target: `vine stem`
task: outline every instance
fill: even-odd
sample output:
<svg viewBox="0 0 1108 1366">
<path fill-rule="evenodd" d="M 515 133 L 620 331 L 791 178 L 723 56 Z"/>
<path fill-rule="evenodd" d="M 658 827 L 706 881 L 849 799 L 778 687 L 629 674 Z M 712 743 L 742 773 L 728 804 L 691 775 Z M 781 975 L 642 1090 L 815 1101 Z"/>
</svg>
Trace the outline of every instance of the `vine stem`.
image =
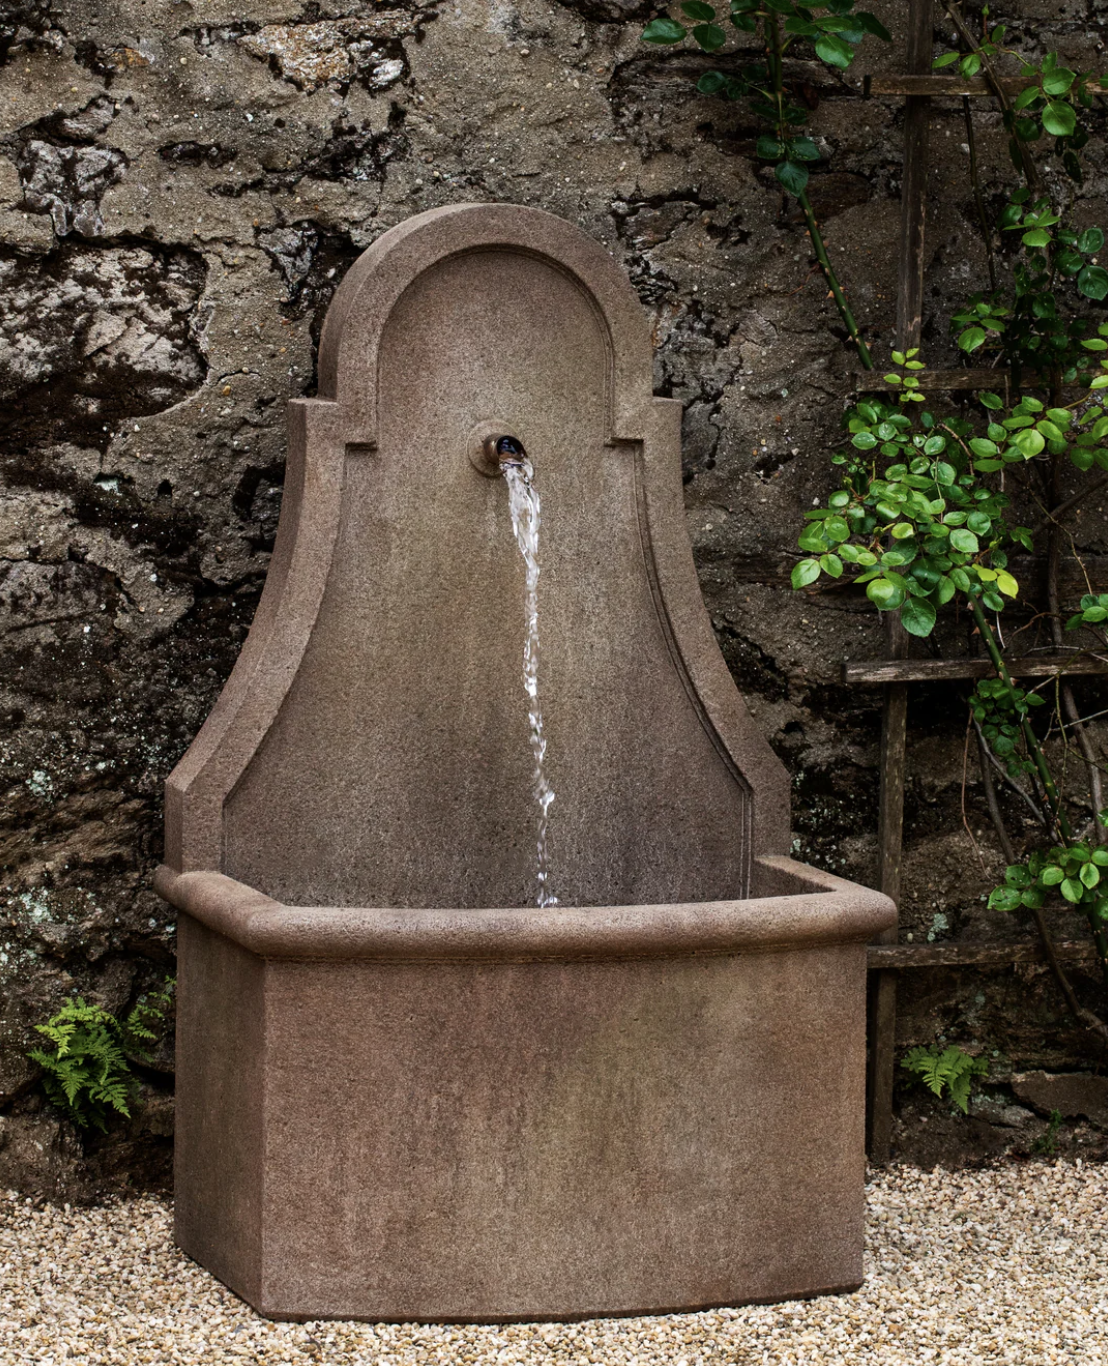
<svg viewBox="0 0 1108 1366">
<path fill-rule="evenodd" d="M 842 319 L 857 350 L 863 367 L 868 371 L 874 370 L 872 358 L 841 287 L 827 252 L 825 244 L 806 191 L 801 191 L 797 198 L 805 219 L 816 257 Z"/>
<path fill-rule="evenodd" d="M 873 361 L 830 259 L 824 239 L 806 190 L 793 193 L 800 206 L 819 266 L 827 284 L 841 318 L 856 349 L 864 369 L 871 372 L 874 368 Z M 783 149 L 789 133 L 788 125 L 783 115 L 784 83 L 783 43 L 778 14 L 772 11 L 766 18 L 770 71 L 773 84 L 772 95 L 778 112 L 777 125 L 777 138 Z"/>
<path fill-rule="evenodd" d="M 1073 832 L 1062 806 L 1060 795 L 1050 771 L 1044 754 L 1028 718 L 1024 715 L 1021 719 L 1021 729 L 1024 740 L 1046 794 L 1064 845 L 1072 846 L 1074 839 Z M 969 594 L 969 600 L 974 619 L 998 676 L 1010 688 L 1014 685 L 1002 655 L 994 632 L 976 596 Z M 1108 932 L 1096 923 L 1091 913 L 1086 913 L 1097 952 L 1105 987 L 1108 988 Z"/>
<path fill-rule="evenodd" d="M 1068 1008 L 1073 1017 L 1098 1036 L 1103 1046 L 1108 1044 L 1108 1026 L 1093 1012 L 1081 1006 L 1067 974 L 1058 957 L 1054 942 L 1041 907 L 1032 907 L 1031 912 L 1049 965 Z M 1007 863 L 1016 864 L 1017 856 L 1002 814 L 991 769 L 992 763 L 996 761 L 978 724 L 974 721 L 979 754 L 982 782 L 991 819 Z"/>
<path fill-rule="evenodd" d="M 963 115 L 967 133 L 967 143 L 969 150 L 969 166 L 972 189 L 984 246 L 991 289 L 995 292 L 998 286 L 991 232 L 980 183 L 975 132 L 970 97 L 962 96 Z"/>
<path fill-rule="evenodd" d="M 1025 714 L 1021 719 L 1021 732 L 1058 828 L 1065 844 L 1069 845 L 1073 839 L 1072 830 L 1064 810 L 1058 790 L 1041 747 L 1028 718 Z M 1014 685 L 992 627 L 984 613 L 979 600 L 974 594 L 968 594 L 969 600 L 975 623 L 979 630 L 997 674 L 1010 690 Z"/>
<path fill-rule="evenodd" d="M 966 24 L 957 0 L 944 0 L 944 8 L 969 50 L 980 58 L 985 78 L 1001 107 L 1006 127 L 1014 140 L 1020 156 L 1024 177 L 1030 191 L 1037 195 L 1041 189 L 1041 179 L 1027 144 L 1020 138 L 1015 130 L 1015 118 L 1011 103 L 1002 85 L 999 77 L 988 55 L 983 51 Z"/>
</svg>

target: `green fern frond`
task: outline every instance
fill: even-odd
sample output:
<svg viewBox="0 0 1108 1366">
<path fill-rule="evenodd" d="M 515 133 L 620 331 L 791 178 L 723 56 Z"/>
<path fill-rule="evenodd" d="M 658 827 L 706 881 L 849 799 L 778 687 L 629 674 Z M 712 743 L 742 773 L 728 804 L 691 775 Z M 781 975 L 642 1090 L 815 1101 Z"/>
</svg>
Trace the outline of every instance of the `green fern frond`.
<svg viewBox="0 0 1108 1366">
<path fill-rule="evenodd" d="M 43 1069 L 43 1086 L 49 1100 L 63 1109 L 80 1128 L 94 1126 L 104 1132 L 111 1111 L 129 1118 L 129 1104 L 137 1085 L 128 1061 L 127 1050 L 141 1058 L 147 1055 L 139 1040 L 153 1042 L 158 1039 L 152 1025 L 164 1017 L 175 983 L 169 978 L 160 993 L 141 998 L 123 1023 L 109 1012 L 78 997 L 68 1000 L 50 1020 L 34 1028 L 55 1046 L 53 1053 L 41 1048 L 29 1050 L 28 1057 Z"/>
<path fill-rule="evenodd" d="M 964 1114 L 968 1114 L 968 1105 L 973 1078 L 988 1074 L 988 1062 L 982 1058 L 973 1057 L 957 1046 L 951 1045 L 940 1051 L 935 1048 L 913 1047 L 901 1061 L 901 1066 L 919 1077 L 935 1095 L 941 1098 L 946 1090 L 952 1103 Z"/>
</svg>

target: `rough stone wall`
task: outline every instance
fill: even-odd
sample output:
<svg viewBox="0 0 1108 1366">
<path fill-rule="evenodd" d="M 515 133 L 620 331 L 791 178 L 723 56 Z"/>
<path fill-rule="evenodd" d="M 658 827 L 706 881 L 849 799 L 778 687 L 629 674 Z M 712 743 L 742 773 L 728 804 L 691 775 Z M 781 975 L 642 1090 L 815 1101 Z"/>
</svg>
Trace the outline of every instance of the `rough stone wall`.
<svg viewBox="0 0 1108 1366">
<path fill-rule="evenodd" d="M 77 991 L 119 1012 L 172 971 L 174 923 L 148 885 L 161 848 L 161 784 L 213 703 L 246 633 L 266 571 L 282 494 L 285 400 L 313 391 L 315 346 L 324 310 L 343 271 L 381 232 L 418 210 L 452 201 L 503 200 L 544 207 L 582 225 L 623 262 L 655 323 L 657 390 L 685 403 L 685 494 L 702 585 L 725 655 L 794 779 L 797 853 L 864 882 L 874 878 L 879 697 L 840 684 L 841 659 L 882 656 L 881 624 L 858 593 L 790 594 L 786 585 L 801 514 L 827 490 L 852 359 L 813 263 L 802 222 L 752 152 L 756 129 L 744 108 L 696 96 L 689 78 L 709 63 L 689 52 L 645 48 L 638 40 L 650 0 L 436 0 L 421 4 L 276 0 L 6 0 L 0 9 L 0 558 L 4 908 L 0 936 L 0 1182 L 75 1196 L 112 1184 L 164 1181 L 171 1119 L 169 1054 L 144 1071 L 144 1105 L 109 1141 L 81 1142 L 38 1097 L 31 1029 Z M 811 190 L 848 290 L 879 354 L 892 343 L 902 167 L 900 102 L 860 99 L 861 72 L 896 71 L 902 59 L 903 0 L 872 0 L 898 40 L 890 50 L 873 41 L 846 79 L 799 60 L 789 70 L 826 158 Z M 903 929 L 917 938 L 1013 934 L 982 908 L 989 882 L 962 826 L 964 711 L 956 689 L 919 687 L 913 695 Z M 945 1036 L 998 1053 L 998 1075 L 1017 1067 L 1074 1068 L 1087 1052 L 1043 972 L 919 973 L 902 990 L 904 1044 Z M 950 360 L 942 317 L 981 266 L 957 102 L 935 107 L 927 343 L 933 364 Z M 1093 0 L 1024 0 L 1018 33 L 1089 68 L 1103 67 L 1106 20 Z M 982 120 L 982 158 L 989 193 L 1007 176 L 995 118 Z M 1081 549 L 1101 566 L 1108 547 L 1102 507 L 1074 522 Z M 972 763 L 965 808 L 987 864 L 997 864 Z M 1089 218 L 1106 219 L 1100 168 L 1082 193 Z"/>
</svg>

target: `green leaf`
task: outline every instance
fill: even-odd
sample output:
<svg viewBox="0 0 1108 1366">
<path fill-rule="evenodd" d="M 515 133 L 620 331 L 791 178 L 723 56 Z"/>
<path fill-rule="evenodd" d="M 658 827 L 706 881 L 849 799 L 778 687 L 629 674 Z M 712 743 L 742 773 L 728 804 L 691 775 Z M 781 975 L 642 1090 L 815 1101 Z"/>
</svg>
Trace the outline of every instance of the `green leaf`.
<svg viewBox="0 0 1108 1366">
<path fill-rule="evenodd" d="M 888 578 L 880 577 L 871 581 L 867 586 L 867 597 L 881 610 L 891 610 L 899 607 L 905 598 L 905 591 L 894 584 Z"/>
<path fill-rule="evenodd" d="M 984 438 L 972 438 L 969 442 L 970 449 L 977 455 L 985 457 L 994 455 L 998 453 L 998 448 L 995 442 Z"/>
<path fill-rule="evenodd" d="M 1098 227 L 1091 227 L 1082 232 L 1077 242 L 1078 249 L 1086 255 L 1094 255 L 1102 249 L 1105 240 L 1103 231 Z"/>
<path fill-rule="evenodd" d="M 877 439 L 870 431 L 860 431 L 853 436 L 852 441 L 853 445 L 862 450 L 868 450 L 873 448 L 878 444 Z"/>
<path fill-rule="evenodd" d="M 990 895 L 988 901 L 988 908 L 1003 911 L 1013 911 L 1021 905 L 1022 897 L 1020 891 L 1010 887 L 997 887 Z"/>
<path fill-rule="evenodd" d="M 726 33 L 719 25 L 705 23 L 695 26 L 691 32 L 693 38 L 704 51 L 715 52 L 726 43 Z"/>
<path fill-rule="evenodd" d="M 713 6 L 700 0 L 685 0 L 681 5 L 682 12 L 688 17 L 696 21 L 710 22 L 715 19 L 715 10 Z"/>
<path fill-rule="evenodd" d="M 1017 597 L 1018 593 L 1018 581 L 1009 573 L 1003 570 L 998 572 L 997 579 L 997 587 L 1001 593 L 1013 599 Z"/>
<path fill-rule="evenodd" d="M 787 191 L 795 196 L 799 196 L 805 189 L 809 178 L 809 174 L 806 168 L 789 161 L 784 161 L 775 166 L 775 176 Z"/>
<path fill-rule="evenodd" d="M 990 392 L 980 392 L 977 396 L 982 405 L 991 410 L 998 410 L 1004 407 L 1003 402 L 999 396 Z"/>
<path fill-rule="evenodd" d="M 952 65 L 958 61 L 960 57 L 959 52 L 949 52 L 941 56 L 933 61 L 933 69 L 938 70 Z"/>
<path fill-rule="evenodd" d="M 815 42 L 815 50 L 818 57 L 823 61 L 828 64 L 841 69 L 846 69 L 854 58 L 854 50 L 849 44 L 835 34 L 826 34 Z"/>
<path fill-rule="evenodd" d="M 1062 67 L 1048 73 L 1044 73 L 1042 80 L 1042 86 L 1045 93 L 1051 96 L 1063 95 L 1069 90 L 1075 79 L 1075 73 Z"/>
<path fill-rule="evenodd" d="M 977 536 L 966 528 L 958 528 L 950 532 L 950 543 L 954 549 L 967 554 L 976 554 L 980 548 Z"/>
<path fill-rule="evenodd" d="M 1083 864 L 1079 873 L 1079 878 L 1081 882 L 1086 888 L 1090 890 L 1098 885 L 1101 879 L 1101 875 L 1098 867 L 1091 861 Z"/>
<path fill-rule="evenodd" d="M 1078 879 L 1070 878 L 1064 878 L 1060 884 L 1060 890 L 1063 897 L 1072 904 L 1077 904 L 1082 900 L 1084 889 L 1083 885 Z"/>
<path fill-rule="evenodd" d="M 711 71 L 703 74 L 698 81 L 696 87 L 701 94 L 712 96 L 717 94 L 726 87 L 730 78 L 720 71 Z"/>
<path fill-rule="evenodd" d="M 837 514 L 825 518 L 823 525 L 826 537 L 833 542 L 839 542 L 847 540 L 851 534 L 849 525 L 845 519 Z"/>
<path fill-rule="evenodd" d="M 1041 116 L 1044 129 L 1053 136 L 1060 137 L 1069 137 L 1076 129 L 1076 114 L 1071 105 L 1060 101 L 1052 100 L 1046 106 Z"/>
<path fill-rule="evenodd" d="M 821 160 L 821 153 L 813 140 L 805 135 L 791 140 L 789 146 L 789 156 L 798 160 L 815 162 Z"/>
<path fill-rule="evenodd" d="M 1044 247 L 1050 244 L 1052 238 L 1050 233 L 1040 228 L 1034 228 L 1025 232 L 1021 239 L 1024 245 L 1031 247 Z"/>
<path fill-rule="evenodd" d="M 905 630 L 910 634 L 920 637 L 926 637 L 932 632 L 936 619 L 936 608 L 927 598 L 911 597 L 900 608 L 900 621 Z"/>
<path fill-rule="evenodd" d="M 1028 428 L 1016 433 L 1013 437 L 1013 443 L 1027 460 L 1032 458 L 1043 450 L 1045 446 L 1045 440 L 1041 433 L 1033 428 Z"/>
<path fill-rule="evenodd" d="M 763 134 L 758 139 L 756 145 L 756 153 L 758 157 L 768 160 L 776 160 L 782 156 L 785 150 L 783 144 L 777 138 L 767 134 Z"/>
<path fill-rule="evenodd" d="M 1108 270 L 1100 266 L 1089 265 L 1083 268 L 1077 278 L 1077 286 L 1080 293 L 1086 297 L 1098 301 L 1103 300 L 1108 294 Z"/>
<path fill-rule="evenodd" d="M 812 558 L 807 558 L 800 561 L 794 566 L 791 576 L 791 584 L 794 590 L 802 588 L 816 580 L 820 574 L 820 566 L 817 560 Z"/>
<path fill-rule="evenodd" d="M 820 557 L 819 567 L 832 578 L 840 578 L 843 572 L 843 564 L 841 559 L 836 555 L 832 553 L 828 553 Z"/>
<path fill-rule="evenodd" d="M 1050 865 L 1041 873 L 1040 880 L 1044 886 L 1052 886 L 1060 884 L 1064 878 L 1064 874 L 1061 868 L 1054 865 Z"/>
<path fill-rule="evenodd" d="M 969 327 L 957 337 L 957 345 L 967 353 L 971 353 L 983 344 L 987 335 L 984 329 L 977 327 Z"/>
<path fill-rule="evenodd" d="M 872 12 L 860 11 L 853 16 L 864 31 L 886 42 L 892 42 L 891 34 Z"/>
<path fill-rule="evenodd" d="M 670 45 L 682 42 L 687 35 L 687 30 L 684 26 L 667 16 L 660 16 L 648 24 L 641 35 L 643 41 L 661 45 Z"/>
</svg>

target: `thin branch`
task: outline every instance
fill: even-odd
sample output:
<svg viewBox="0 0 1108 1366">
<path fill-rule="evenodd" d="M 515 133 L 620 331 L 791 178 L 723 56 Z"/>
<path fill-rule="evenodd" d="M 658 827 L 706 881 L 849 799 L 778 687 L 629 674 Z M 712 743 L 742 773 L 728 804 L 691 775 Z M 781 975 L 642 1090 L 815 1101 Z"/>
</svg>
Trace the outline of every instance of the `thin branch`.
<svg viewBox="0 0 1108 1366">
<path fill-rule="evenodd" d="M 1044 953 L 1070 1012 L 1077 1020 L 1099 1036 L 1108 1045 L 1108 1027 L 1093 1013 L 1080 1005 L 1069 979 L 1057 955 L 1054 943 L 1041 908 L 1031 908 Z M 1015 850 L 1002 815 L 992 775 L 992 763 L 997 762 L 975 720 L 982 782 L 991 819 L 1006 861 L 1010 865 L 1018 863 Z"/>
<path fill-rule="evenodd" d="M 819 266 L 847 331 L 856 348 L 863 368 L 869 372 L 874 368 L 872 358 L 849 305 L 830 259 L 822 234 L 806 191 L 802 189 L 795 196 L 801 209 Z M 782 144 L 790 132 L 783 115 L 784 83 L 783 45 L 779 16 L 775 11 L 767 15 L 765 23 L 770 71 L 773 85 L 773 95 L 778 111 L 778 136 Z"/>
<path fill-rule="evenodd" d="M 1021 787 L 1009 773 L 1003 763 L 995 756 L 985 740 L 979 724 L 975 719 L 973 723 L 979 740 L 984 746 L 984 751 L 992 764 L 1005 782 L 1026 804 L 1034 817 L 1048 832 L 1052 833 L 1051 821 L 1045 812 L 1025 789 Z"/>
<path fill-rule="evenodd" d="M 1056 506 L 1048 511 L 1043 519 L 1032 531 L 1032 536 L 1039 535 L 1088 496 L 1108 485 L 1108 473 L 1105 473 Z"/>
<path fill-rule="evenodd" d="M 1027 750 L 1046 796 L 1046 801 L 1063 841 L 1067 844 L 1072 840 L 1072 831 L 1056 784 L 1047 764 L 1045 756 L 1028 718 L 1025 714 L 1021 719 L 1021 730 Z M 969 602 L 974 619 L 998 675 L 1009 689 L 1013 688 L 1012 679 L 997 642 L 996 637 L 977 597 L 971 595 Z"/>
<path fill-rule="evenodd" d="M 983 51 L 965 23 L 958 4 L 953 0 L 944 0 L 944 7 L 970 52 L 976 54 L 980 59 L 985 79 L 1000 105 L 1003 112 L 1005 125 L 1018 150 L 1025 180 L 1035 196 L 1041 191 L 1041 182 L 1037 168 L 1026 144 L 1015 132 L 1015 118 L 1011 103 L 1002 85 L 999 77 L 988 55 Z"/>
<path fill-rule="evenodd" d="M 991 289 L 996 292 L 998 285 L 992 239 L 992 235 L 981 189 L 978 167 L 976 140 L 973 119 L 971 101 L 968 96 L 963 96 L 962 101 L 964 120 L 966 128 L 969 153 L 969 166 L 972 189 L 985 249 Z"/>
<path fill-rule="evenodd" d="M 969 737 L 975 721 L 972 710 L 969 710 L 963 753 L 963 767 L 961 787 L 961 813 L 963 825 L 970 840 L 971 845 L 980 864 L 984 875 L 989 876 L 988 866 L 971 828 L 966 808 L 967 774 L 969 747 Z M 1005 844 L 1007 834 L 1002 834 L 1001 839 L 1008 863 L 1015 862 L 1014 852 L 1009 855 L 1010 844 Z M 978 747 L 983 744 L 978 730 Z M 998 825 L 998 834 L 1002 833 Z"/>
<path fill-rule="evenodd" d="M 1018 861 L 1015 849 L 1004 821 L 997 796 L 991 765 L 997 761 L 986 741 L 979 726 L 971 715 L 976 733 L 982 783 L 989 811 L 1006 863 L 1012 865 Z"/>
</svg>

